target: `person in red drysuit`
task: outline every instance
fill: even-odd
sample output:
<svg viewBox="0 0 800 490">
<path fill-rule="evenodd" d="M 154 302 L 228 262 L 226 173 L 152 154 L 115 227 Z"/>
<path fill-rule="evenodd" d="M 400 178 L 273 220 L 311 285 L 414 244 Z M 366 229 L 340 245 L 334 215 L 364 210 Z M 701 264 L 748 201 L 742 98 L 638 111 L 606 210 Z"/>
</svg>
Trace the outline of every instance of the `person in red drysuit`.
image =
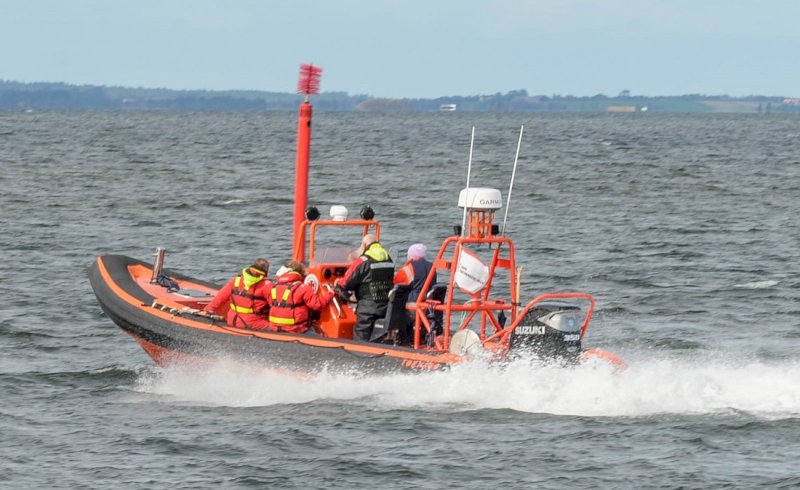
<svg viewBox="0 0 800 490">
<path fill-rule="evenodd" d="M 259 258 L 249 267 L 243 269 L 241 273 L 230 280 L 216 295 L 203 311 L 208 313 L 215 314 L 227 303 L 226 323 L 230 326 L 258 330 L 266 330 L 269 326 L 269 312 L 268 295 L 274 284 L 266 277 L 269 271 L 269 264 L 264 258 Z"/>
<path fill-rule="evenodd" d="M 291 333 L 305 333 L 310 328 L 311 311 L 319 311 L 331 301 L 334 295 L 332 290 L 324 290 L 318 295 L 310 285 L 304 283 L 305 275 L 305 269 L 302 263 L 292 260 L 288 260 L 276 275 L 276 283 L 270 292 L 269 300 L 269 319 L 271 329 Z"/>
</svg>

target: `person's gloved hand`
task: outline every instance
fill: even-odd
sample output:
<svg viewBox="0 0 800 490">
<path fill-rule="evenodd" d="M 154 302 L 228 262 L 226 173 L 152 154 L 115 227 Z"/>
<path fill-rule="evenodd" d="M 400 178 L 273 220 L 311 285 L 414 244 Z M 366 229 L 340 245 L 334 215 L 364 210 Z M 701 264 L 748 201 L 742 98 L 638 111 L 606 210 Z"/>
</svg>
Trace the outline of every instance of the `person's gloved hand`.
<svg viewBox="0 0 800 490">
<path fill-rule="evenodd" d="M 345 302 L 349 301 L 349 295 L 347 291 L 343 288 L 342 287 L 337 285 L 335 289 L 335 291 L 336 295 L 341 302 Z"/>
</svg>

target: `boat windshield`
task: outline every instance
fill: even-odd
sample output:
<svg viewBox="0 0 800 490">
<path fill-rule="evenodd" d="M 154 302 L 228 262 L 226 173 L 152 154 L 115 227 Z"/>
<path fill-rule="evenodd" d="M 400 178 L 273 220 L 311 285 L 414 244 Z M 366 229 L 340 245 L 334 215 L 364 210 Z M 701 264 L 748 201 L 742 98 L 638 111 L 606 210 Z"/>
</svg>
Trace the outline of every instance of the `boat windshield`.
<svg viewBox="0 0 800 490">
<path fill-rule="evenodd" d="M 352 261 L 354 257 L 350 256 L 357 250 L 351 247 L 326 247 L 324 248 L 319 248 L 315 250 L 313 263 L 309 264 L 312 266 L 323 264 L 348 264 Z"/>
</svg>

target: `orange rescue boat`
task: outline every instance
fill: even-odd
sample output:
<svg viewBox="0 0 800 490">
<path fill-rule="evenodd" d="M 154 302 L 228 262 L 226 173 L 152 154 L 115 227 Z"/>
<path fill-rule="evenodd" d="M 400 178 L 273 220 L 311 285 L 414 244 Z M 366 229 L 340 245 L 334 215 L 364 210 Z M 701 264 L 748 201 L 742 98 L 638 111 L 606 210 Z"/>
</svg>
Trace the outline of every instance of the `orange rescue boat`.
<svg viewBox="0 0 800 490">
<path fill-rule="evenodd" d="M 306 335 L 229 327 L 222 316 L 202 313 L 220 286 L 164 269 L 164 249 L 157 250 L 154 264 L 120 255 L 100 255 L 89 269 L 90 282 L 105 314 L 124 331 L 131 335 L 158 364 L 222 359 L 308 374 L 324 369 L 360 372 L 415 371 L 438 370 L 479 357 L 494 362 L 505 362 L 525 355 L 572 366 L 589 358 L 600 358 L 623 370 L 625 363 L 613 353 L 596 349 L 584 349 L 582 345 L 595 308 L 595 299 L 586 292 L 545 293 L 523 304 L 520 300 L 520 269 L 516 266 L 514 242 L 494 222 L 495 212 L 503 207 L 500 190 L 489 188 L 470 188 L 468 176 L 467 187 L 460 192 L 458 204 L 464 210 L 464 220 L 441 245 L 417 301 L 408 304 L 400 286 L 393 291 L 385 320 L 378 326 L 371 342 L 352 340 L 356 318 L 353 304 L 335 299 L 312 321 L 312 330 Z M 330 246 L 321 239 L 320 230 L 356 233 L 361 236 L 373 234 L 380 238 L 381 229 L 372 209 L 365 205 L 358 219 L 348 219 L 342 206 L 333 206 L 330 219 L 321 219 L 318 209 L 306 206 L 311 124 L 311 106 L 306 97 L 299 110 L 293 258 L 307 265 L 308 282 L 320 290 L 331 287 L 347 270 L 351 250 Z M 301 92 L 308 95 L 318 88 L 319 68 L 302 65 L 301 74 L 318 80 L 301 80 Z M 413 342 L 398 346 L 396 332 L 403 327 L 413 317 Z"/>
</svg>

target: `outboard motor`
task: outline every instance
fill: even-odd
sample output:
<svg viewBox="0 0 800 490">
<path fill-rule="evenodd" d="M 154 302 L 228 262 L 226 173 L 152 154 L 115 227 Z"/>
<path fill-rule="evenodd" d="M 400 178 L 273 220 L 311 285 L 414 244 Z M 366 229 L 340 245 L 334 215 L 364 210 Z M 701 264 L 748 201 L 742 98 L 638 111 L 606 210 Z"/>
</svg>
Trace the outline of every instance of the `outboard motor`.
<svg viewBox="0 0 800 490">
<path fill-rule="evenodd" d="M 511 337 L 509 353 L 512 358 L 528 356 L 547 361 L 553 361 L 565 364 L 576 364 L 579 360 L 581 353 L 581 328 L 584 315 L 579 307 L 573 305 L 555 304 L 539 304 L 530 310 L 515 329 Z"/>
</svg>

